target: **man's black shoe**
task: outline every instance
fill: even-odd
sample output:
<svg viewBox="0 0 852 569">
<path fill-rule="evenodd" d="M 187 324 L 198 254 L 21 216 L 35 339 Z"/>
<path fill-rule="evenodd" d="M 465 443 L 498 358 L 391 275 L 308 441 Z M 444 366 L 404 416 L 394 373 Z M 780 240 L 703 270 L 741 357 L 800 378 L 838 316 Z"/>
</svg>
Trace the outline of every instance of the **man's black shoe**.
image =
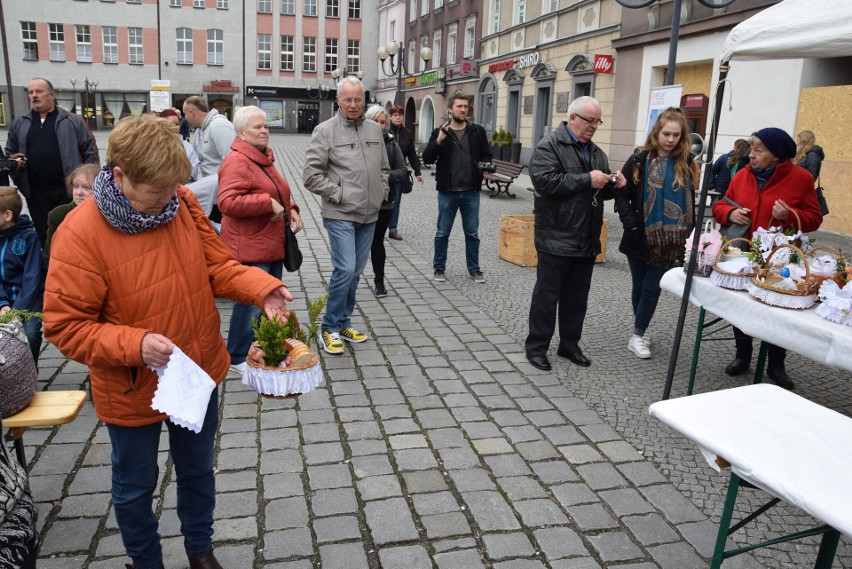
<svg viewBox="0 0 852 569">
<path fill-rule="evenodd" d="M 566 358 L 573 363 L 582 367 L 589 367 L 591 363 L 590 359 L 585 356 L 580 350 L 574 351 L 570 351 L 559 348 L 557 351 L 558 356 Z"/>
<path fill-rule="evenodd" d="M 785 369 L 779 369 L 767 368 L 767 376 L 778 386 L 788 390 L 795 390 L 795 385 L 786 373 Z"/>
<path fill-rule="evenodd" d="M 736 357 L 725 369 L 725 373 L 730 376 L 735 376 L 740 375 L 744 373 L 748 370 L 750 363 L 750 358 L 746 359 L 744 358 Z"/>
<path fill-rule="evenodd" d="M 552 368 L 550 363 L 547 357 L 543 355 L 532 355 L 526 354 L 527 359 L 532 366 L 538 369 L 545 371 L 550 371 Z"/>
</svg>

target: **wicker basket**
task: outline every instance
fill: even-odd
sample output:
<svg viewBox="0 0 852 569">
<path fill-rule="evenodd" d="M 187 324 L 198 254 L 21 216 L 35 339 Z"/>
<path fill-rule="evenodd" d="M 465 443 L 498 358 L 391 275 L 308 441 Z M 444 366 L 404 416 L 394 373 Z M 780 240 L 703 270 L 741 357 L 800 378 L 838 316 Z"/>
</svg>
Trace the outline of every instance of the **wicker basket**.
<svg viewBox="0 0 852 569">
<path fill-rule="evenodd" d="M 825 319 L 840 324 L 852 327 L 852 296 L 843 293 L 845 288 L 852 286 L 848 283 L 842 288 L 839 283 L 834 280 L 827 280 L 820 286 L 819 297 L 822 302 L 816 309 L 816 314 Z"/>
<path fill-rule="evenodd" d="M 710 278 L 711 282 L 716 286 L 733 290 L 746 290 L 747 286 L 751 281 L 753 274 L 735 273 L 730 272 L 720 269 L 718 264 L 722 259 L 723 255 L 720 253 L 714 261 Z M 746 243 L 750 246 L 751 244 L 750 240 L 743 238 L 735 238 L 728 241 L 729 244 L 739 241 Z"/>
<path fill-rule="evenodd" d="M 837 259 L 845 263 L 845 259 L 840 251 L 830 246 L 818 246 L 809 251 L 807 255 L 808 259 L 817 259 L 819 252 L 827 252 L 835 257 L 835 267 Z M 829 279 L 833 280 L 837 273 L 833 270 L 831 274 L 817 273 L 811 272 L 810 279 L 812 284 L 812 288 L 818 290 L 822 283 Z M 809 260 L 809 266 L 813 263 Z"/>
<path fill-rule="evenodd" d="M 756 275 L 751 280 L 746 289 L 752 296 L 769 305 L 786 308 L 805 309 L 813 305 L 817 299 L 818 284 L 812 279 L 807 259 L 803 252 L 796 246 L 789 244 L 777 247 L 771 251 L 766 260 L 766 267 L 770 267 L 772 257 L 780 250 L 788 248 L 797 253 L 802 262 L 805 271 L 804 280 L 796 283 L 796 288 L 792 289 L 777 286 L 777 283 L 785 279 L 770 268 L 759 269 Z"/>
<path fill-rule="evenodd" d="M 274 367 L 265 365 L 262 356 L 262 352 L 256 342 L 251 345 L 246 361 L 247 366 L 242 378 L 242 383 L 251 387 L 264 397 L 276 399 L 296 398 L 303 394 L 314 390 L 321 383 L 323 378 L 318 356 L 299 340 L 290 339 L 285 341 L 291 360 L 290 364 L 286 367 Z"/>
</svg>

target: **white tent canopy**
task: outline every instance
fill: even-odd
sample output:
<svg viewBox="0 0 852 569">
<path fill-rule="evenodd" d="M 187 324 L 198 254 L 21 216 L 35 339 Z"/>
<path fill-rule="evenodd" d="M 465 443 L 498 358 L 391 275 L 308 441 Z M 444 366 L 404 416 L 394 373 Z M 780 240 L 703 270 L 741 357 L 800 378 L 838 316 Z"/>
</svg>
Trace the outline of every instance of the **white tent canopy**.
<svg viewBox="0 0 852 569">
<path fill-rule="evenodd" d="M 734 27 L 727 37 L 721 56 L 722 63 L 732 59 L 784 59 L 842 57 L 852 56 L 852 0 L 785 0 L 762 11 Z"/>
</svg>

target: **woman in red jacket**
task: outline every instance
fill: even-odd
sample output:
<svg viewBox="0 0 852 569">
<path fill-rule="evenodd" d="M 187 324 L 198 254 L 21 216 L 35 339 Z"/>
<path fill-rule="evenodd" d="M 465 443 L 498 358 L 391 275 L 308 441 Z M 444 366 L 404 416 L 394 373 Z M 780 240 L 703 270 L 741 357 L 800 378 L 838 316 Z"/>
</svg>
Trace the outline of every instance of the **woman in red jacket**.
<svg viewBox="0 0 852 569">
<path fill-rule="evenodd" d="M 733 178 L 726 195 L 740 207 L 735 207 L 721 200 L 712 205 L 712 210 L 716 221 L 725 226 L 733 224 L 750 226 L 745 238 L 751 238 L 753 232 L 761 227 L 779 226 L 809 232 L 817 230 L 821 224 L 822 217 L 813 187 L 813 179 L 809 172 L 791 162 L 796 153 L 796 144 L 786 132 L 777 128 L 765 128 L 754 133 L 750 139 L 749 167 L 741 169 Z M 725 369 L 727 374 L 733 376 L 741 374 L 748 370 L 752 354 L 752 339 L 735 327 L 736 357 Z M 770 344 L 768 352 L 767 376 L 781 387 L 793 389 L 794 385 L 786 373 L 785 364 L 786 350 Z M 801 227 L 796 227 L 796 217 L 789 211 L 794 209 L 801 222 Z"/>
<path fill-rule="evenodd" d="M 276 278 L 281 278 L 285 248 L 285 224 L 290 222 L 295 233 L 303 229 L 298 206 L 292 202 L 289 185 L 274 166 L 274 154 L 268 146 L 269 134 L 265 112 L 256 106 L 244 106 L 236 111 L 233 122 L 238 135 L 231 145 L 232 152 L 227 155 L 220 166 L 218 206 L 222 214 L 221 238 L 237 260 L 246 265 L 259 267 Z M 230 323 L 227 344 L 231 360 L 231 370 L 240 374 L 244 373 L 246 355 L 252 342 L 251 320 L 261 313 L 254 305 L 235 302 Z"/>
</svg>

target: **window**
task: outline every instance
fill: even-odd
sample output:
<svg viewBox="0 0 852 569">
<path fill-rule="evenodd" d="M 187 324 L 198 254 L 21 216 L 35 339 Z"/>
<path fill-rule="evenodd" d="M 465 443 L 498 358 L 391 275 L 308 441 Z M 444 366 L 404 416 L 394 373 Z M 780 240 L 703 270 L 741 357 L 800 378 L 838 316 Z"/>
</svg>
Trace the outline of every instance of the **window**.
<svg viewBox="0 0 852 569">
<path fill-rule="evenodd" d="M 281 0 L 281 13 L 286 14 L 295 15 L 295 0 Z"/>
<path fill-rule="evenodd" d="M 229 0 L 217 0 L 217 9 L 226 10 L 230 9 L 229 8 Z"/>
<path fill-rule="evenodd" d="M 207 65 L 223 65 L 224 39 L 224 32 L 220 29 L 207 29 Z"/>
<path fill-rule="evenodd" d="M 295 52 L 294 47 L 294 36 L 288 35 L 281 35 L 281 46 L 280 69 L 282 71 L 294 71 L 294 56 Z"/>
<path fill-rule="evenodd" d="M 103 62 L 107 63 L 118 64 L 118 50 L 117 31 L 115 26 L 102 26 L 103 52 Z"/>
<path fill-rule="evenodd" d="M 417 17 L 417 0 L 410 0 L 409 7 L 409 21 L 415 21 Z M 429 0 L 423 0 L 424 2 Z"/>
<path fill-rule="evenodd" d="M 391 40 L 395 41 L 395 30 L 396 24 L 395 20 L 391 20 L 389 25 L 389 29 L 388 40 L 391 41 Z"/>
<path fill-rule="evenodd" d="M 349 72 L 354 73 L 361 71 L 360 58 L 360 40 L 348 40 L 347 45 L 347 60 L 346 67 Z"/>
<path fill-rule="evenodd" d="M 421 0 L 421 11 L 420 15 L 423 16 L 428 15 L 429 11 L 429 6 L 430 0 Z"/>
<path fill-rule="evenodd" d="M 129 4 L 141 4 L 142 0 L 126 0 L 126 3 Z M 113 1 L 115 0 L 110 0 Z"/>
<path fill-rule="evenodd" d="M 361 18 L 361 0 L 348 0 L 348 18 L 357 20 Z"/>
<path fill-rule="evenodd" d="M 339 0 L 326 0 L 326 17 L 333 18 L 339 18 Z"/>
<path fill-rule="evenodd" d="M 182 0 L 170 0 L 169 4 L 171 8 L 172 7 L 175 7 L 180 8 L 181 6 Z"/>
<path fill-rule="evenodd" d="M 489 27 L 489 34 L 497 33 L 500 28 L 500 14 L 501 4 L 500 0 L 491 0 L 491 5 Z"/>
<path fill-rule="evenodd" d="M 333 71 L 338 68 L 338 38 L 326 38 L 325 43 L 325 72 L 330 74 Z"/>
<path fill-rule="evenodd" d="M 558 11 L 559 0 L 543 0 L 542 5 L 542 14 L 546 14 Z"/>
<path fill-rule="evenodd" d="M 257 9 L 257 13 L 264 13 L 271 14 L 272 10 L 272 0 L 258 0 Z"/>
<path fill-rule="evenodd" d="M 434 9 L 436 10 L 442 7 L 443 5 L 443 0 L 434 0 Z"/>
<path fill-rule="evenodd" d="M 23 45 L 23 56 L 24 60 L 38 60 L 38 54 L 37 35 L 35 22 L 21 22 L 21 34 Z"/>
<path fill-rule="evenodd" d="M 432 44 L 433 58 L 432 57 L 433 67 L 439 67 L 441 64 L 441 52 L 442 32 L 438 30 L 434 32 Z"/>
<path fill-rule="evenodd" d="M 303 71 L 310 72 L 316 72 L 316 37 L 303 37 Z"/>
<path fill-rule="evenodd" d="M 192 31 L 190 28 L 182 27 L 176 29 L 177 53 L 177 64 L 182 65 L 191 65 L 193 62 L 193 50 Z"/>
<path fill-rule="evenodd" d="M 446 58 L 446 65 L 454 65 L 457 61 L 457 23 L 453 23 L 448 26 Z"/>
<path fill-rule="evenodd" d="M 304 5 L 304 16 L 317 16 L 317 0 L 305 0 Z"/>
<path fill-rule="evenodd" d="M 525 21 L 526 11 L 526 0 L 515 0 L 515 4 L 513 12 L 513 25 L 523 24 L 526 20 Z"/>
<path fill-rule="evenodd" d="M 411 40 L 408 45 L 408 60 L 406 63 L 405 71 L 410 74 L 415 70 L 416 61 L 415 57 L 416 45 L 414 40 Z"/>
<path fill-rule="evenodd" d="M 50 61 L 65 61 L 64 30 L 63 24 L 49 24 L 49 34 L 50 56 Z"/>
<path fill-rule="evenodd" d="M 77 61 L 92 63 L 92 56 L 91 33 L 89 25 L 76 25 L 76 41 Z"/>
<path fill-rule="evenodd" d="M 195 8 L 199 8 L 203 9 L 207 6 L 205 0 L 193 0 L 193 7 Z"/>
<path fill-rule="evenodd" d="M 464 55 L 465 58 L 473 58 L 475 49 L 475 35 L 476 17 L 469 17 L 465 23 Z"/>
<path fill-rule="evenodd" d="M 425 60 L 420 57 L 420 52 L 429 47 L 429 40 L 428 35 L 424 35 L 420 37 L 420 49 L 418 53 L 417 57 L 419 61 L 419 69 L 421 72 L 426 70 L 427 64 Z"/>
<path fill-rule="evenodd" d="M 257 69 L 262 70 L 271 70 L 271 34 L 257 34 L 257 49 L 258 53 L 257 62 Z"/>
<path fill-rule="evenodd" d="M 134 27 L 130 27 L 128 30 L 129 63 L 140 65 L 144 63 L 143 39 L 142 32 L 142 28 Z"/>
</svg>

